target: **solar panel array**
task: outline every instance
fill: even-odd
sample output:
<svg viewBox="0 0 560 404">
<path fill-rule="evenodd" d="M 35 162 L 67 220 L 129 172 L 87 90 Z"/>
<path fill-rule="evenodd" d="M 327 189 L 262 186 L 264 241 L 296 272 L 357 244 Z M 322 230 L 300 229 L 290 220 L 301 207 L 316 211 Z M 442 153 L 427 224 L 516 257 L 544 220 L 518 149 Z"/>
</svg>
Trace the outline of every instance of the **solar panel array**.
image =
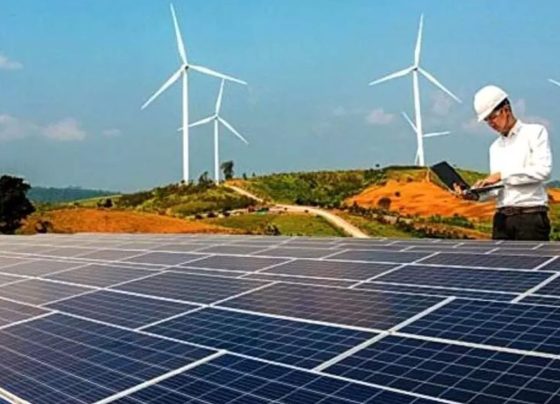
<svg viewBox="0 0 560 404">
<path fill-rule="evenodd" d="M 82 234 L 74 235 L 0 236 L 0 402 L 61 403 L 365 403 L 548 403 L 560 402 L 560 244 L 532 242 L 367 239 L 200 235 L 114 235 Z"/>
</svg>

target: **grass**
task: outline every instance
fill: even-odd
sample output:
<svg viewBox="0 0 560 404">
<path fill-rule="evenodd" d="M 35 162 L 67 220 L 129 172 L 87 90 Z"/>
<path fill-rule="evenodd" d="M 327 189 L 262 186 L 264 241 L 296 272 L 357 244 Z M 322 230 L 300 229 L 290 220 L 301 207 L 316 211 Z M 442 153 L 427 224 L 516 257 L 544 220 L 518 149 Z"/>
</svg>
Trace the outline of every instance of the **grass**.
<svg viewBox="0 0 560 404">
<path fill-rule="evenodd" d="M 266 229 L 275 226 L 279 231 L 281 235 L 296 236 L 319 236 L 328 237 L 345 236 L 339 230 L 335 228 L 322 218 L 314 216 L 302 214 L 287 214 L 265 213 L 254 213 L 250 214 L 238 215 L 224 218 L 204 219 L 205 223 L 243 230 L 251 234 L 262 234 L 266 233 Z"/>
<path fill-rule="evenodd" d="M 349 222 L 370 236 L 375 237 L 404 238 L 412 238 L 413 236 L 409 233 L 398 228 L 392 225 L 379 223 L 375 220 L 371 220 L 358 215 L 354 215 L 346 212 L 337 212 L 337 215 Z"/>
</svg>

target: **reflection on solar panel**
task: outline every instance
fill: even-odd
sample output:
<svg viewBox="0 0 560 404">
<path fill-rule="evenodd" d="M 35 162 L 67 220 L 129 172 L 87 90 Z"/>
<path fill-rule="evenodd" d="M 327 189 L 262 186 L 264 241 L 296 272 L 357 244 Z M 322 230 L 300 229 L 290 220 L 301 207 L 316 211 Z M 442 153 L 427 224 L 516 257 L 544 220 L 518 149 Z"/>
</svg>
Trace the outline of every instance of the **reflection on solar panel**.
<svg viewBox="0 0 560 404">
<path fill-rule="evenodd" d="M 173 338 L 202 345 L 215 347 L 255 357 L 307 368 L 312 368 L 333 357 L 375 336 L 375 334 L 347 329 L 267 317 L 218 309 L 205 309 L 168 321 L 147 329 L 147 331 Z"/>
<path fill-rule="evenodd" d="M 560 245 L 554 243 L 451 240 L 358 240 L 227 235 L 115 234 L 48 235 L 34 236 L 0 236 L 0 402 L 18 398 L 35 403 L 251 403 L 376 403 L 428 403 L 519 404 L 560 402 Z"/>
<path fill-rule="evenodd" d="M 407 319 L 440 302 L 443 299 L 434 297 L 364 291 L 335 288 L 316 287 L 310 286 L 277 284 L 234 299 L 223 304 L 228 307 L 301 318 L 373 329 L 388 329 Z"/>
</svg>

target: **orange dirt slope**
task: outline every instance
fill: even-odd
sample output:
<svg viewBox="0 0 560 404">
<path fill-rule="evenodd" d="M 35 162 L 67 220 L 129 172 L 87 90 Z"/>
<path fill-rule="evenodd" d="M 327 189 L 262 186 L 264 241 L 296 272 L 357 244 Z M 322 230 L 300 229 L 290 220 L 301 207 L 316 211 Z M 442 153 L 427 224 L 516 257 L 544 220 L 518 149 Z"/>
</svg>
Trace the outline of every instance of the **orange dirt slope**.
<svg viewBox="0 0 560 404">
<path fill-rule="evenodd" d="M 378 207 L 379 200 L 385 196 L 391 199 L 390 210 L 405 215 L 411 215 L 428 216 L 437 215 L 450 217 L 456 214 L 473 219 L 486 220 L 492 217 L 495 207 L 495 202 L 484 202 L 484 203 L 461 200 L 435 184 L 428 181 L 399 182 L 394 180 L 389 180 L 385 185 L 369 187 L 361 193 L 346 200 L 347 204 L 351 205 L 355 202 L 360 206 L 370 208 Z"/>
<path fill-rule="evenodd" d="M 44 213 L 39 216 L 35 214 L 30 217 L 23 226 L 22 232 L 28 234 L 35 233 L 35 227 L 39 220 L 51 222 L 53 231 L 63 233 L 90 232 L 125 233 L 234 233 L 234 230 L 218 226 L 195 222 L 182 219 L 147 213 L 99 209 L 72 208 L 49 211 Z"/>
</svg>

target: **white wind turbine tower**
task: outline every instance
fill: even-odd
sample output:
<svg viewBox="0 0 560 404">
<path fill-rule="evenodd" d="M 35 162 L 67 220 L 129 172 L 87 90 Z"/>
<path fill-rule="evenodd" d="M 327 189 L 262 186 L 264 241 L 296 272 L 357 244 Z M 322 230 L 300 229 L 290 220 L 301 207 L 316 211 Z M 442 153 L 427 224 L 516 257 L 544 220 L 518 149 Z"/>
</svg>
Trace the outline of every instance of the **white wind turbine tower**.
<svg viewBox="0 0 560 404">
<path fill-rule="evenodd" d="M 422 137 L 425 138 L 435 137 L 447 135 L 451 133 L 450 131 L 443 131 L 439 132 L 434 132 L 426 134 L 423 134 Z M 405 119 L 411 127 L 415 133 L 418 133 L 416 127 L 408 115 L 404 112 L 402 112 L 402 114 Z M 417 152 L 415 158 L 415 163 L 413 164 L 420 165 L 424 165 L 419 163 L 420 156 L 419 149 L 417 149 Z"/>
<path fill-rule="evenodd" d="M 461 100 L 445 87 L 431 74 L 420 67 L 420 60 L 422 36 L 423 24 L 423 15 L 421 15 L 420 20 L 417 39 L 414 56 L 414 64 L 404 69 L 388 75 L 377 80 L 370 82 L 369 85 L 374 85 L 400 77 L 412 73 L 413 83 L 413 91 L 415 114 L 415 124 L 413 126 L 417 136 L 417 161 L 420 166 L 425 166 L 423 142 L 424 135 L 423 132 L 421 110 L 420 106 L 419 73 L 423 75 L 427 79 L 460 104 Z"/>
<path fill-rule="evenodd" d="M 241 80 L 228 76 L 205 67 L 191 64 L 187 60 L 187 56 L 173 5 L 170 3 L 170 7 L 174 25 L 177 43 L 178 51 L 182 63 L 178 70 L 144 103 L 141 109 L 144 109 L 169 87 L 180 78 L 182 78 L 182 119 L 183 141 L 183 179 L 186 185 L 189 181 L 189 127 L 188 104 L 188 72 L 190 69 L 212 76 L 246 85 L 247 83 Z"/>
<path fill-rule="evenodd" d="M 222 79 L 218 96 L 216 103 L 214 114 L 189 125 L 191 128 L 208 123 L 213 122 L 214 126 L 214 178 L 216 183 L 219 183 L 219 124 L 221 124 L 246 144 L 248 144 L 247 140 L 228 122 L 220 116 L 221 104 L 222 104 L 223 92 L 225 81 L 226 80 Z"/>
<path fill-rule="evenodd" d="M 560 87 L 560 82 L 553 79 L 548 79 L 548 81 Z"/>
</svg>

